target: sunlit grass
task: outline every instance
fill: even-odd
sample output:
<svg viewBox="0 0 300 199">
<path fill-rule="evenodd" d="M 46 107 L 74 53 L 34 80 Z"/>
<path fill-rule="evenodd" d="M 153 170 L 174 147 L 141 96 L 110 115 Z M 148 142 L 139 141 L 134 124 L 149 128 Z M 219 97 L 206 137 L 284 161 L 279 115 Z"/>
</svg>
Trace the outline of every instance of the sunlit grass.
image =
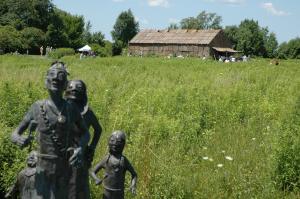
<svg viewBox="0 0 300 199">
<path fill-rule="evenodd" d="M 169 198 L 281 198 L 286 197 L 297 198 L 297 194 L 287 195 L 275 189 L 272 177 L 275 165 L 274 159 L 279 131 L 283 121 L 291 112 L 294 104 L 299 95 L 300 72 L 299 61 L 282 61 L 278 66 L 270 65 L 268 60 L 259 59 L 244 63 L 234 63 L 226 64 L 213 61 L 196 59 L 132 58 L 125 57 L 80 59 L 73 57 L 66 57 L 61 59 L 67 64 L 71 79 L 81 79 L 86 82 L 88 89 L 89 103 L 98 117 L 104 129 L 93 164 L 101 159 L 107 151 L 107 138 L 113 130 L 122 129 L 127 133 L 127 144 L 124 153 L 133 164 L 138 172 L 138 191 L 137 198 Z M 11 102 L 0 101 L 0 118 L 1 124 L 11 130 L 18 124 L 27 109 L 35 100 L 48 97 L 44 87 L 44 75 L 52 60 L 38 57 L 14 56 L 0 56 L 0 97 Z M 93 198 L 101 198 L 101 188 L 92 186 Z M 9 110 L 12 106 L 17 107 L 13 112 Z M 12 97 L 6 96 L 7 92 L 11 93 Z M 131 197 L 129 192 L 127 198 Z"/>
</svg>

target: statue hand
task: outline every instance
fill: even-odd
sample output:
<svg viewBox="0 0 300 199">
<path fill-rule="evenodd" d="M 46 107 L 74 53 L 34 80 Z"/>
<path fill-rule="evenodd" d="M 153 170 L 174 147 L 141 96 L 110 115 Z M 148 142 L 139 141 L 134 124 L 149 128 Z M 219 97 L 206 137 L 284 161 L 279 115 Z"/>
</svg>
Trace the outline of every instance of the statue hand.
<svg viewBox="0 0 300 199">
<path fill-rule="evenodd" d="M 16 144 L 22 148 L 23 148 L 29 145 L 32 139 L 31 135 L 30 137 L 25 137 L 21 135 L 13 135 L 12 137 L 12 141 Z"/>
<path fill-rule="evenodd" d="M 3 197 L 6 198 L 10 198 L 11 196 L 10 192 L 9 193 L 5 193 L 7 194 Z"/>
<path fill-rule="evenodd" d="M 98 185 L 102 184 L 102 180 L 98 178 L 99 179 L 95 179 L 95 184 Z"/>
<path fill-rule="evenodd" d="M 131 185 L 130 188 L 131 193 L 135 195 L 136 195 L 136 186 L 135 185 Z"/>
<path fill-rule="evenodd" d="M 71 166 L 76 166 L 74 167 L 78 168 L 82 166 L 82 159 L 83 159 L 82 155 L 83 157 L 82 153 L 82 149 L 81 147 L 75 148 L 71 148 L 73 147 L 67 149 L 69 150 L 66 151 L 73 151 L 73 153 L 71 157 L 69 158 L 69 162 Z"/>
</svg>

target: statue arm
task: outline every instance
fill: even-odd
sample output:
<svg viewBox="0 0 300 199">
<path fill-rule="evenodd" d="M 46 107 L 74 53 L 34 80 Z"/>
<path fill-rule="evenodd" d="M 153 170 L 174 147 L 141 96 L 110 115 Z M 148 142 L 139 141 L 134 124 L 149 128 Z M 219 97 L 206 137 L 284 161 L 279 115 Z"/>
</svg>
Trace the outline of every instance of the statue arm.
<svg viewBox="0 0 300 199">
<path fill-rule="evenodd" d="M 92 126 L 94 131 L 93 133 L 92 140 L 88 148 L 87 155 L 87 160 L 92 163 L 94 155 L 96 147 L 99 141 L 101 135 L 102 129 L 101 125 L 99 124 L 98 120 L 93 112 L 94 111 L 90 111 L 89 117 L 91 126 Z"/>
<path fill-rule="evenodd" d="M 75 148 L 69 148 L 68 151 L 72 151 L 73 149 L 73 154 L 69 159 L 70 166 L 71 165 L 77 167 L 83 166 L 82 165 L 83 155 L 83 151 L 89 142 L 90 136 L 89 132 L 82 117 L 79 115 L 78 119 L 76 123 L 76 124 L 83 134 L 81 136 L 79 142 L 79 147 Z"/>
<path fill-rule="evenodd" d="M 93 111 L 91 111 L 91 124 L 94 130 L 93 135 L 92 141 L 90 145 L 90 148 L 94 150 L 95 150 L 99 140 L 102 132 L 102 128 L 98 121 L 98 120 Z"/>
<path fill-rule="evenodd" d="M 95 180 L 96 185 L 98 185 L 102 183 L 102 180 L 99 178 L 98 178 L 96 174 L 100 171 L 100 170 L 105 168 L 105 165 L 106 159 L 104 159 L 96 165 L 90 172 L 90 176 Z"/>
<path fill-rule="evenodd" d="M 128 159 L 126 157 L 125 159 L 127 163 L 127 169 L 131 174 L 131 184 L 130 189 L 133 194 L 136 194 L 137 177 L 137 174 L 133 167 L 130 163 Z"/>
<path fill-rule="evenodd" d="M 26 130 L 30 124 L 30 123 L 33 119 L 33 105 L 30 110 L 27 113 L 19 125 L 14 131 L 11 136 L 11 138 L 12 142 L 20 146 L 20 147 L 24 147 L 28 145 L 30 142 L 30 138 L 22 135 Z"/>
</svg>

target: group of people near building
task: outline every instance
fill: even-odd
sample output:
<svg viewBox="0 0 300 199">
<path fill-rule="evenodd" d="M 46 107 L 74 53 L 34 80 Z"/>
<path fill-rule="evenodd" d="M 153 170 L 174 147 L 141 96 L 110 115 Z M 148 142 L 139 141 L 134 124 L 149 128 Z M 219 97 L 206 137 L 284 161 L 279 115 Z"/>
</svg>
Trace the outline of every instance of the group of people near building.
<svg viewBox="0 0 300 199">
<path fill-rule="evenodd" d="M 124 193 L 125 171 L 131 172 L 131 191 L 135 194 L 136 188 L 137 174 L 126 157 L 122 154 L 126 141 L 126 137 L 124 131 L 114 131 L 109 138 L 108 142 L 109 150 L 108 154 L 92 169 L 90 169 L 102 129 L 94 112 L 88 105 L 87 89 L 85 83 L 81 80 L 67 80 L 68 73 L 63 62 L 53 62 L 47 72 L 45 84 L 49 94 L 49 98 L 44 100 L 39 100 L 32 105 L 19 125 L 12 134 L 11 138 L 13 142 L 23 148 L 31 145 L 34 136 L 36 137 L 37 145 L 37 149 L 31 152 L 27 159 L 27 167 L 19 173 L 15 184 L 6 195 L 7 198 L 38 199 L 90 199 L 89 176 L 92 176 L 96 184 L 103 184 L 104 189 L 103 194 L 103 198 L 112 199 L 120 199 L 124 198 Z M 101 179 L 97 177 L 97 173 L 102 169 L 106 170 L 104 175 Z M 23 135 L 27 128 L 30 132 L 28 136 Z M 89 131 L 90 127 L 94 130 L 92 137 Z M 37 131 L 36 136 L 33 135 L 32 131 Z"/>
</svg>

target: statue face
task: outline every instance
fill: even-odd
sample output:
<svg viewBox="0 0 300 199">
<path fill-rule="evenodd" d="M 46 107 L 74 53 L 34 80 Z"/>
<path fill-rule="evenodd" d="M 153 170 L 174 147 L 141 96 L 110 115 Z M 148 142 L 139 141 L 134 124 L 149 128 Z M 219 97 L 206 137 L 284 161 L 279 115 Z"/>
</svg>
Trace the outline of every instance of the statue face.
<svg viewBox="0 0 300 199">
<path fill-rule="evenodd" d="M 27 165 L 30 167 L 35 167 L 37 163 L 38 160 L 37 153 L 38 152 L 34 151 L 30 153 L 27 159 Z"/>
<path fill-rule="evenodd" d="M 125 133 L 120 131 L 116 131 L 115 133 L 114 131 L 109 140 L 109 147 L 110 153 L 115 154 L 122 154 L 125 144 Z"/>
<path fill-rule="evenodd" d="M 48 90 L 55 92 L 63 92 L 65 89 L 67 82 L 67 75 L 65 71 L 55 68 L 53 68 L 49 70 L 46 77 L 46 86 Z"/>
<path fill-rule="evenodd" d="M 68 99 L 72 99 L 80 101 L 84 99 L 86 95 L 86 87 L 84 83 L 80 80 L 72 80 L 70 81 L 69 81 L 67 86 L 66 93 L 66 98 Z"/>
</svg>

